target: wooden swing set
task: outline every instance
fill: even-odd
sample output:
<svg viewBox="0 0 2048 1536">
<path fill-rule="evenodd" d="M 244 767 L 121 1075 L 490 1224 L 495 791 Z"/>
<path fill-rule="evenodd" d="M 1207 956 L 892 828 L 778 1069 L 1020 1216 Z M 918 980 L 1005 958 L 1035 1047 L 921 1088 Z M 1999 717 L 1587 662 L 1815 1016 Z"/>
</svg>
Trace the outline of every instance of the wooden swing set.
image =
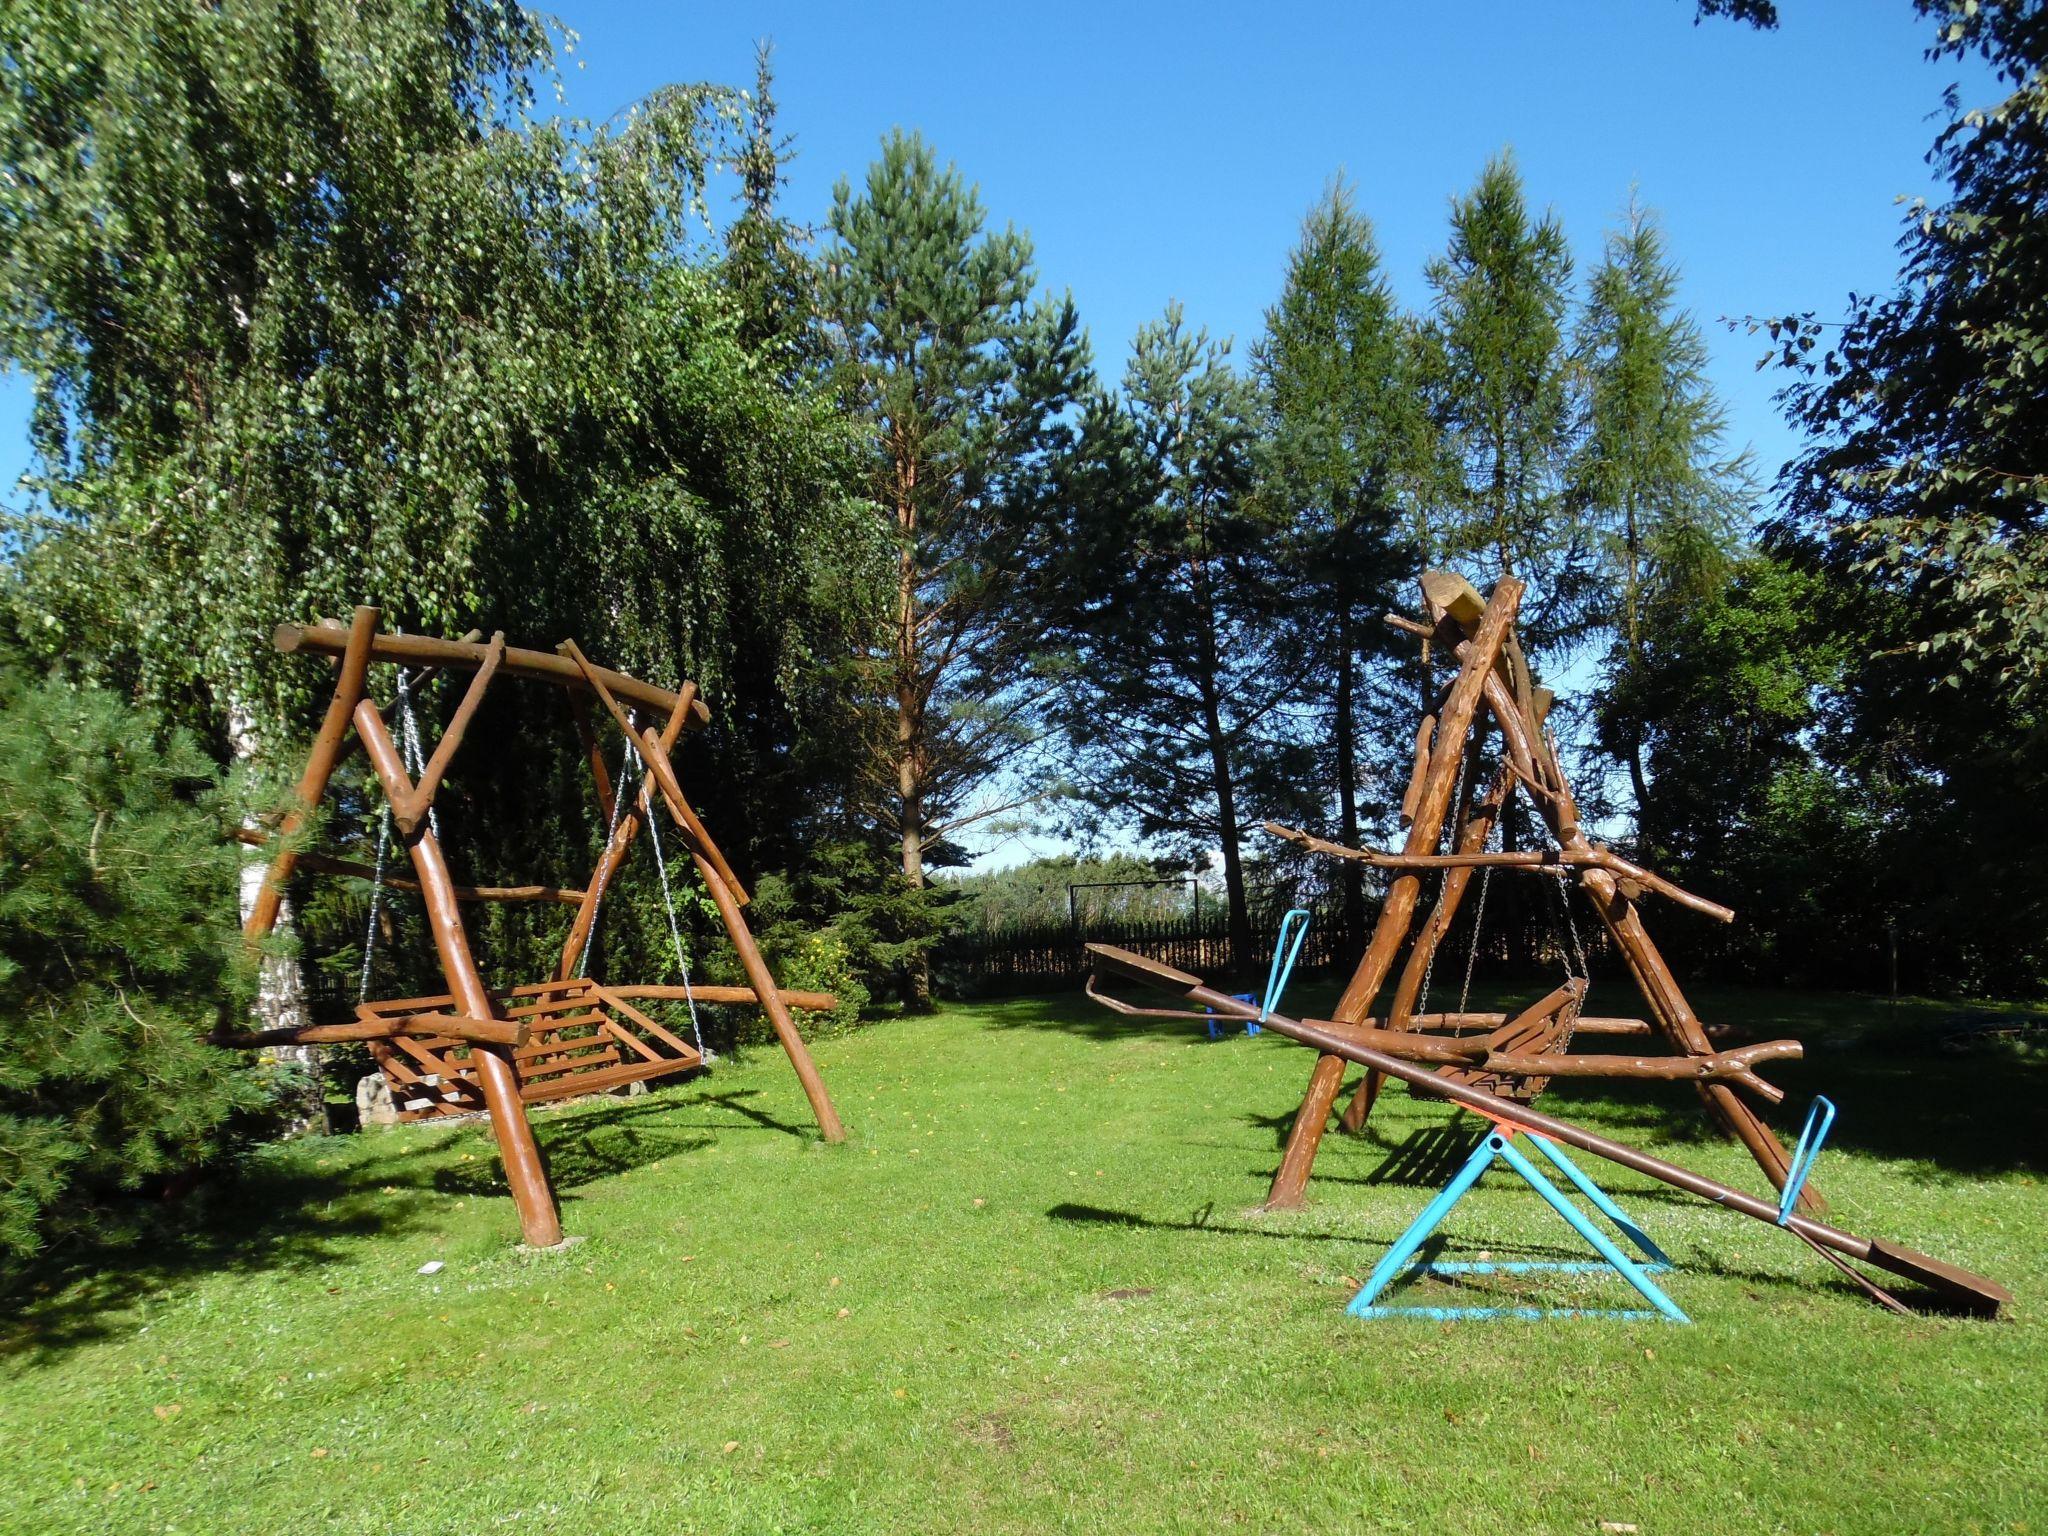
<svg viewBox="0 0 2048 1536">
<path fill-rule="evenodd" d="M 686 798 L 671 757 L 681 733 L 710 720 L 693 681 L 673 692 L 591 663 L 570 640 L 551 653 L 508 647 L 503 635 L 448 640 L 380 632 L 380 610 L 359 606 L 351 624 L 281 625 L 273 638 L 279 650 L 326 656 L 336 664 L 336 686 L 297 783 L 296 802 L 270 835 L 242 834 L 271 852 L 265 879 L 243 927 L 246 942 L 260 945 L 277 923 L 286 883 L 297 869 L 370 879 L 374 890 L 410 890 L 421 895 L 448 992 L 441 995 L 358 1003 L 354 1019 L 224 1037 L 220 1043 L 246 1048 L 365 1041 L 383 1070 L 403 1119 L 486 1111 L 490 1119 L 527 1245 L 546 1249 L 563 1241 L 558 1211 L 525 1106 L 618 1087 L 703 1065 L 702 1040 L 686 1041 L 635 1005 L 655 998 L 707 1003 L 759 1004 L 792 1062 L 824 1139 L 842 1142 L 844 1129 L 789 1009 L 834 1007 L 832 997 L 779 989 L 743 917 L 749 897 Z M 451 879 L 434 814 L 434 800 L 488 687 L 500 675 L 549 683 L 564 689 L 609 834 L 585 888 L 460 886 Z M 684 984 L 611 987 L 584 974 L 601 903 L 644 824 L 669 891 L 655 812 L 658 800 L 710 895 L 749 984 L 741 988 Z M 414 873 L 408 881 L 375 867 L 303 852 L 294 843 L 346 753 L 360 746 L 378 780 Z M 550 901 L 576 909 L 553 978 L 496 991 L 485 984 L 470 949 L 460 907 L 474 901 Z M 468 687 L 429 756 L 410 713 L 409 680 L 434 672 L 470 675 Z M 372 663 L 398 667 L 402 747 L 368 689 Z M 623 734 L 627 749 L 617 782 L 608 770 L 589 707 L 594 697 Z M 671 900 L 670 917 L 679 965 L 684 955 Z M 637 723 L 636 709 L 662 721 L 659 730 Z M 637 792 L 628 791 L 628 766 L 640 768 Z"/>
<path fill-rule="evenodd" d="M 1461 1104 L 1502 1127 L 1537 1131 L 1792 1231 L 1875 1299 L 1895 1308 L 1900 1304 L 1845 1261 L 1856 1258 L 1923 1282 L 1966 1308 L 1994 1312 L 2012 1298 L 1996 1283 L 1894 1244 L 1854 1237 L 1818 1222 L 1826 1203 L 1747 1099 L 1776 1106 L 1785 1096 L 1755 1068 L 1803 1054 L 1798 1041 L 1772 1041 L 1718 1050 L 1645 927 L 1638 906 L 1653 895 L 1727 923 L 1735 914 L 1629 861 L 1586 835 L 1547 720 L 1553 695 L 1536 684 L 1513 627 L 1524 584 L 1504 577 L 1486 599 L 1454 572 L 1430 571 L 1420 581 L 1427 622 L 1390 614 L 1386 621 L 1457 661 L 1457 673 L 1420 721 L 1401 816 L 1407 834 L 1399 853 L 1351 849 L 1269 822 L 1267 830 L 1320 854 L 1367 863 L 1392 875 L 1363 956 L 1329 1019 L 1291 1020 L 1272 1012 L 1276 996 L 1257 1009 L 1202 985 L 1198 979 L 1126 951 L 1096 944 L 1089 994 L 1121 1013 L 1256 1018 L 1262 1027 L 1317 1049 L 1317 1059 L 1266 1200 L 1267 1209 L 1299 1207 L 1349 1065 L 1367 1069 L 1341 1119 L 1354 1132 L 1362 1126 L 1389 1075 L 1421 1094 Z M 1552 883 L 1569 940 L 1564 984 L 1515 1014 L 1426 1010 L 1431 969 L 1476 872 L 1481 876 L 1473 942 L 1495 868 L 1531 874 Z M 1752 1197 L 1526 1107 L 1558 1076 L 1691 1082 L 1713 1121 L 1744 1145 L 1782 1196 L 1783 1213 Z M 1566 885 L 1584 893 L 1648 1003 L 1649 1020 L 1583 1016 L 1589 982 Z M 1535 850 L 1488 849 L 1512 795 L 1528 803 L 1551 846 Z M 1141 1008 L 1099 990 L 1104 976 L 1139 980 L 1176 993 L 1198 1010 Z M 1662 1037 L 1665 1054 L 1592 1053 L 1572 1048 L 1587 1037 Z M 1406 957 L 1383 1016 L 1371 1012 L 1405 944 Z M 1414 920 L 1430 873 L 1439 878 L 1436 900 L 1417 931 Z M 1496 740 L 1489 773 L 1474 772 L 1488 752 L 1489 725 Z"/>
</svg>

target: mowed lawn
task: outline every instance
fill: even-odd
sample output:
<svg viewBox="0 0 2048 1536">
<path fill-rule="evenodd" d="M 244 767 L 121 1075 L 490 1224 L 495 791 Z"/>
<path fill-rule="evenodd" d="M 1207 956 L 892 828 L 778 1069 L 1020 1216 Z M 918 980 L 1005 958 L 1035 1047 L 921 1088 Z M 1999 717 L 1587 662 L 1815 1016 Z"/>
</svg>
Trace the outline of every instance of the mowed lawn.
<svg viewBox="0 0 2048 1536">
<path fill-rule="evenodd" d="M 2020 1296 L 2009 1322 L 1897 1318 L 1871 1306 L 1792 1238 L 1588 1158 L 1585 1162 L 1680 1262 L 1666 1287 L 1696 1324 L 1352 1322 L 1350 1291 L 1471 1142 L 1472 1122 L 1390 1090 L 1364 1137 L 1329 1137 L 1306 1212 L 1255 1214 L 1311 1057 L 1273 1036 L 1206 1043 L 1197 1025 L 1113 1019 L 1075 996 L 962 1006 L 824 1043 L 817 1054 L 853 1135 L 843 1148 L 816 1144 L 794 1076 L 771 1049 L 639 1099 L 566 1106 L 537 1116 L 578 1248 L 524 1258 L 482 1127 L 420 1127 L 272 1148 L 241 1182 L 193 1197 L 193 1235 L 101 1276 L 58 1284 L 6 1324 L 0 1366 L 0 1527 L 7 1531 L 364 1532 L 1182 1531 L 1695 1532 L 2048 1532 L 2048 1220 L 2041 1057 L 2007 1042 L 1956 1054 L 1910 1045 L 1955 1008 L 1751 993 L 1703 996 L 1707 1016 L 1810 1040 L 1784 1119 L 1822 1087 L 1842 1110 L 1817 1176 L 1841 1224 L 1899 1240 L 1995 1276 Z M 1706 1134 L 1691 1091 L 1670 1084 L 1619 1097 L 1560 1087 L 1544 1104 L 1751 1189 L 1760 1178 L 1741 1151 Z M 1574 1237 L 1513 1175 L 1497 1171 L 1447 1226 L 1455 1245 L 1500 1256 L 1581 1257 Z M 1549 1278 L 1515 1287 L 1545 1301 L 1627 1304 L 1616 1282 Z M 1423 1282 L 1407 1299 L 1455 1300 L 1445 1282 Z"/>
</svg>

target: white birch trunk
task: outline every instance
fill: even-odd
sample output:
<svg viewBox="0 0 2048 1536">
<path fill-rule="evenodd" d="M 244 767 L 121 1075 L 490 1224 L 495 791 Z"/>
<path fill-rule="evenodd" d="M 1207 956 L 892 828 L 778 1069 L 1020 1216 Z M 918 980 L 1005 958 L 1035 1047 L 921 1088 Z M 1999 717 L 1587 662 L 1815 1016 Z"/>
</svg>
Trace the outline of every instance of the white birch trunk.
<svg viewBox="0 0 2048 1536">
<path fill-rule="evenodd" d="M 296 955 L 264 955 L 253 1012 L 255 1029 L 298 1028 L 310 1023 L 306 1005 L 302 968 Z M 274 1061 L 303 1067 L 311 1083 L 289 1127 L 293 1134 L 325 1129 L 317 1048 L 309 1046 L 268 1047 L 266 1054 Z M 253 762 L 260 754 L 260 737 L 252 710 L 238 700 L 229 709 L 228 738 L 236 765 Z M 261 890 L 269 862 L 260 849 L 248 848 L 239 870 L 238 919 L 246 921 Z M 281 902 L 273 933 L 287 938 L 293 934 L 293 911 L 288 899 Z M 253 831 L 266 832 L 252 815 L 242 824 Z"/>
</svg>

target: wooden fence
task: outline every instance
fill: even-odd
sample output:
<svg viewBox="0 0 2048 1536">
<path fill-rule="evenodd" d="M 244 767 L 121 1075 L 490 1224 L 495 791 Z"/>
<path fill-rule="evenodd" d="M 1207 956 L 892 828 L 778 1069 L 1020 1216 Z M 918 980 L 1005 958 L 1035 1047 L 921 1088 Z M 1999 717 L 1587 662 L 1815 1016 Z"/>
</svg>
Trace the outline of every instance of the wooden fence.
<svg viewBox="0 0 2048 1536">
<path fill-rule="evenodd" d="M 1234 971 L 1242 978 L 1256 971 L 1261 978 L 1271 962 L 1282 914 L 1253 912 L 1252 953 L 1233 966 L 1224 913 L 1206 911 L 1199 917 L 1134 920 L 1085 920 L 1077 927 L 1063 921 L 958 934 L 941 946 L 936 959 L 941 987 L 967 995 L 1052 991 L 1082 985 L 1089 971 L 1084 944 L 1096 942 L 1120 946 L 1206 978 L 1222 978 Z M 1322 971 L 1350 957 L 1335 913 L 1314 912 L 1296 968 L 1298 972 Z"/>
</svg>

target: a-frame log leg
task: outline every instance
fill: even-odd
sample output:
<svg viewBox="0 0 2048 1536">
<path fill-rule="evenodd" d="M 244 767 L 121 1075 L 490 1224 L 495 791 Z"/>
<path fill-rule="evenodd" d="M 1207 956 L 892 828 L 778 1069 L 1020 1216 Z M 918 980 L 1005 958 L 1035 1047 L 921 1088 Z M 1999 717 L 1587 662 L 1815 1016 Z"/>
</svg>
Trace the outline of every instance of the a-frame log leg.
<svg viewBox="0 0 2048 1536">
<path fill-rule="evenodd" d="M 1714 1050 L 1677 981 L 1644 926 L 1633 902 L 1620 892 L 1616 879 L 1609 871 L 1592 869 L 1582 872 L 1580 884 L 1624 956 L 1657 1024 L 1674 1045 L 1689 1055 L 1710 1055 Z M 1780 1141 L 1733 1088 L 1724 1083 L 1708 1081 L 1695 1085 L 1712 1118 L 1745 1145 L 1774 1186 L 1782 1189 L 1789 1174 L 1789 1157 Z M 1801 1191 L 1800 1207 L 1812 1213 L 1823 1213 L 1827 1205 L 1810 1181 Z"/>
<path fill-rule="evenodd" d="M 563 1241 L 560 1222 L 545 1167 L 524 1106 L 508 1049 L 477 1042 L 471 1052 L 524 1238 L 531 1248 L 551 1248 Z M 444 856 L 424 814 L 405 839 L 415 869 L 443 973 L 459 1011 L 479 1020 L 500 1017 L 475 965 Z M 375 703 L 365 697 L 353 712 L 356 730 L 387 797 L 394 804 L 408 803 L 414 789 Z"/>
<path fill-rule="evenodd" d="M 1454 921 L 1474 870 L 1469 867 L 1456 867 L 1445 870 L 1439 898 L 1411 947 L 1386 1014 L 1385 1029 L 1408 1030 L 1431 959 Z M 1487 793 L 1468 810 L 1455 849 L 1462 854 L 1478 853 L 1483 847 L 1514 783 L 1512 770 L 1503 763 Z M 1370 1115 L 1384 1080 L 1381 1074 L 1368 1070 L 1341 1117 L 1341 1123 L 1348 1132 L 1357 1133 Z"/>
<path fill-rule="evenodd" d="M 644 730 L 635 735 L 631 720 L 573 641 L 565 641 L 559 649 L 576 663 L 592 689 L 620 727 L 639 747 L 649 776 L 659 790 L 713 900 L 745 974 L 795 1070 L 825 1141 L 844 1142 L 845 1131 L 824 1083 L 740 910 L 745 898 L 729 865 L 685 797 L 669 754 L 675 735 Z"/>
<path fill-rule="evenodd" d="M 345 743 L 353 712 L 364 691 L 371 646 L 380 618 L 380 609 L 361 605 L 355 609 L 332 696 L 298 782 L 295 802 L 283 818 L 277 833 L 279 844 L 242 928 L 244 937 L 252 945 L 269 936 L 278 920 L 285 885 L 296 866 L 297 854 L 287 845 L 304 824 L 308 811 L 321 801 Z"/>
<path fill-rule="evenodd" d="M 1481 699 L 1485 676 L 1491 671 L 1512 624 L 1524 585 L 1506 576 L 1496 586 L 1438 719 L 1430 763 L 1403 850 L 1413 855 L 1434 852 L 1452 798 L 1474 713 Z M 1300 1207 L 1345 1069 L 1345 1059 L 1333 1054 L 1319 1055 L 1265 1204 L 1270 1209 Z M 1421 888 L 1420 875 L 1405 872 L 1390 883 L 1366 951 L 1334 1010 L 1337 1021 L 1363 1023 L 1410 927 Z"/>
<path fill-rule="evenodd" d="M 777 984 L 748 927 L 734 895 L 710 859 L 692 849 L 693 860 L 716 905 L 745 974 L 789 1058 L 803 1088 L 824 1141 L 836 1143 L 845 1141 L 845 1132 L 828 1091 L 778 989 Z"/>
<path fill-rule="evenodd" d="M 619 810 L 617 821 L 585 888 L 585 893 L 564 943 L 556 974 L 556 980 L 570 980 L 579 966 L 604 895 L 623 864 L 646 816 L 650 814 L 650 784 L 643 783 L 640 793 Z M 608 825 L 612 822 L 614 789 L 589 721 L 588 712 L 581 695 L 571 693 L 571 706 L 597 787 L 600 806 Z M 659 737 L 665 750 L 672 747 L 691 714 L 697 694 L 696 683 L 685 679 L 678 694 L 678 702 Z"/>
<path fill-rule="evenodd" d="M 692 854 L 693 861 L 713 900 L 745 974 L 799 1078 L 824 1140 L 835 1143 L 845 1141 L 845 1131 L 821 1076 L 791 1016 L 777 984 L 745 920 L 730 869 L 684 797 L 665 746 L 650 729 L 639 736 L 650 769 Z"/>
</svg>

